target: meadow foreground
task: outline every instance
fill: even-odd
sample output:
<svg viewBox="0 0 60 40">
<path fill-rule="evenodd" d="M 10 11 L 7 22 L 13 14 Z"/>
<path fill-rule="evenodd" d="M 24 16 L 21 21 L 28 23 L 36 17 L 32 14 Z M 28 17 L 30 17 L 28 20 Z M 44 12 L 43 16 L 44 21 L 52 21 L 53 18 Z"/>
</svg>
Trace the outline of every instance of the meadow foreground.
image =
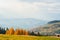
<svg viewBox="0 0 60 40">
<path fill-rule="evenodd" d="M 18 35 L 0 35 L 0 40 L 60 40 L 60 38 L 48 36 L 28 36 L 20 35 L 22 36 Z"/>
</svg>

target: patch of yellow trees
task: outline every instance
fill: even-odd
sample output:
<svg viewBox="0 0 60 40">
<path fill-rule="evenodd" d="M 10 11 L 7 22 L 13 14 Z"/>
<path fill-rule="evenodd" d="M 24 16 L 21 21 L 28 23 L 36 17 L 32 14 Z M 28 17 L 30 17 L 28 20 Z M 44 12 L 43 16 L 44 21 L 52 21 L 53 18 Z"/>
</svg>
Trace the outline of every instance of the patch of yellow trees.
<svg viewBox="0 0 60 40">
<path fill-rule="evenodd" d="M 15 29 L 11 28 L 5 32 L 7 33 L 5 34 L 10 35 L 28 35 L 28 31 L 22 29 L 18 29 L 14 30 Z"/>
</svg>

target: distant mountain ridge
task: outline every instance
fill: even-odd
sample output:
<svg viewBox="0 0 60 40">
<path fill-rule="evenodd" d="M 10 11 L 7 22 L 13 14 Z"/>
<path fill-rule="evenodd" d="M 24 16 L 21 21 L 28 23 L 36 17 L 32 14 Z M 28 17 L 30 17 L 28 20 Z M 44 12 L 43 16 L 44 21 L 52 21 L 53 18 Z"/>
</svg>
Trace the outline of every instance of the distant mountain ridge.
<svg viewBox="0 0 60 40">
<path fill-rule="evenodd" d="M 60 30 L 59 32 L 60 28 L 60 21 L 57 20 L 55 21 L 56 20 L 52 21 L 49 22 L 45 25 L 32 29 L 32 31 L 36 32 L 40 32 L 41 35 L 55 35 L 55 33 L 56 33 L 60 34 Z"/>
<path fill-rule="evenodd" d="M 48 22 L 48 24 L 51 24 L 55 23 L 60 22 L 60 20 L 56 20 Z"/>
</svg>

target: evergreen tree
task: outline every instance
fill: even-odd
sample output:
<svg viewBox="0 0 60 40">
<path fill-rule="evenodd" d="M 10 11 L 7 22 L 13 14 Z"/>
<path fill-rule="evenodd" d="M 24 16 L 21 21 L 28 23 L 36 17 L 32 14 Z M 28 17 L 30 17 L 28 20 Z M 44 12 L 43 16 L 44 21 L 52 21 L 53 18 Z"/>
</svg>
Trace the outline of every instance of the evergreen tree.
<svg viewBox="0 0 60 40">
<path fill-rule="evenodd" d="M 40 36 L 40 33 L 38 32 L 37 36 Z"/>
<path fill-rule="evenodd" d="M 32 30 L 31 35 L 35 35 L 33 31 Z"/>
</svg>

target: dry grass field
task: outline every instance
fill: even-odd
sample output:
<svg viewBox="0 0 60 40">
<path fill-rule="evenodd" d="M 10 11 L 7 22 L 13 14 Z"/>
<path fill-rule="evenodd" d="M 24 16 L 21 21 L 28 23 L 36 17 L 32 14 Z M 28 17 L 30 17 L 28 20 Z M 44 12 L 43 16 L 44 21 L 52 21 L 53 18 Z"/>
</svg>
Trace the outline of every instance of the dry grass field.
<svg viewBox="0 0 60 40">
<path fill-rule="evenodd" d="M 48 36 L 30 36 L 18 35 L 3 35 L 1 34 L 0 36 L 0 40 L 60 40 L 60 38 Z"/>
</svg>

